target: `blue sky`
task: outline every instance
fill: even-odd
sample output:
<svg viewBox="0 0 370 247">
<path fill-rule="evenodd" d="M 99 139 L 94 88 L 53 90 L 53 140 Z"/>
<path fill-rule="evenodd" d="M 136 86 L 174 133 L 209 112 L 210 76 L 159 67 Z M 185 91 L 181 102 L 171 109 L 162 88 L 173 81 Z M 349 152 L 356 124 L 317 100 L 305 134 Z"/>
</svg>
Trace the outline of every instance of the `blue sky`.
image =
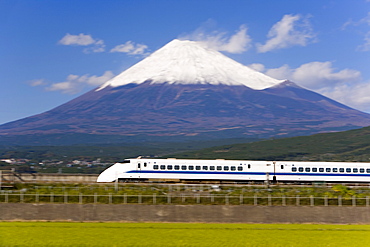
<svg viewBox="0 0 370 247">
<path fill-rule="evenodd" d="M 217 0 L 154 0 L 125 0 L 62 0 L 0 0 L 0 105 L 0 124 L 47 111 L 76 97 L 98 86 L 144 58 L 170 41 L 177 38 L 201 41 L 241 63 L 278 79 L 289 79 L 306 88 L 313 90 L 357 109 L 370 113 L 370 0 L 288 0 L 246 0 L 242 1 L 232 0 L 225 1 Z"/>
</svg>

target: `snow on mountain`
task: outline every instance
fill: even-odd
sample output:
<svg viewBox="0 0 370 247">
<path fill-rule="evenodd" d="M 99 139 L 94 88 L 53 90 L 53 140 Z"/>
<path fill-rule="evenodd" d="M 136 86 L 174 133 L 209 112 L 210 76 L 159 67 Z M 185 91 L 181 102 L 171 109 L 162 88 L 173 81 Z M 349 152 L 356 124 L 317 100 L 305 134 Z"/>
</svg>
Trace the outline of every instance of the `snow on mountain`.
<svg viewBox="0 0 370 247">
<path fill-rule="evenodd" d="M 198 42 L 185 40 L 179 40 L 175 39 L 143 60 L 102 85 L 97 91 L 98 91 L 108 86 L 115 87 L 121 86 L 132 83 L 140 84 L 145 82 L 156 83 L 181 84 L 241 85 L 257 90 L 265 89 L 283 82 L 282 80 L 277 80 L 254 70 L 235 61 L 214 50 L 208 49 Z"/>
</svg>

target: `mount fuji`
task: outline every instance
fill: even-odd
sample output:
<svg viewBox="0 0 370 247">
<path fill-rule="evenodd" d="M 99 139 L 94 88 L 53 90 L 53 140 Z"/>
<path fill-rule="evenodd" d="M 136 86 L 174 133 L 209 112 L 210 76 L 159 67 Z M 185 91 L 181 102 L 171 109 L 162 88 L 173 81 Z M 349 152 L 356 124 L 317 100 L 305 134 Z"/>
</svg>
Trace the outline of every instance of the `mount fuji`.
<svg viewBox="0 0 370 247">
<path fill-rule="evenodd" d="M 105 142 L 141 139 L 142 141 L 160 138 L 194 138 L 200 140 L 230 138 L 264 138 L 282 136 L 304 135 L 322 132 L 338 131 L 358 128 L 370 125 L 370 115 L 351 108 L 314 92 L 303 88 L 288 80 L 277 80 L 254 70 L 235 61 L 216 51 L 209 49 L 196 41 L 174 40 L 169 43 L 146 58 L 99 87 L 49 111 L 12 122 L 0 125 L 0 142 L 16 143 L 20 139 L 22 144 L 54 144 L 62 141 L 66 143 Z"/>
</svg>

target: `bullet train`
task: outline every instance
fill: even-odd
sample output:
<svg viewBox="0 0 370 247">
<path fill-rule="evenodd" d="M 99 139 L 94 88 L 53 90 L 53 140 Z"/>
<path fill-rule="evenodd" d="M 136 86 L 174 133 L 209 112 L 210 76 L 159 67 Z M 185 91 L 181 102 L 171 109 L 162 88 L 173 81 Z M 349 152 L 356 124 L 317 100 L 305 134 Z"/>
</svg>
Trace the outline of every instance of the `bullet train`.
<svg viewBox="0 0 370 247">
<path fill-rule="evenodd" d="M 242 182 L 253 181 L 288 182 L 354 182 L 363 183 L 370 182 L 370 163 L 329 162 L 311 162 L 289 161 L 260 161 L 238 160 L 207 160 L 175 159 L 126 159 L 109 167 L 98 176 L 97 182 L 132 181 L 244 181 Z"/>
</svg>

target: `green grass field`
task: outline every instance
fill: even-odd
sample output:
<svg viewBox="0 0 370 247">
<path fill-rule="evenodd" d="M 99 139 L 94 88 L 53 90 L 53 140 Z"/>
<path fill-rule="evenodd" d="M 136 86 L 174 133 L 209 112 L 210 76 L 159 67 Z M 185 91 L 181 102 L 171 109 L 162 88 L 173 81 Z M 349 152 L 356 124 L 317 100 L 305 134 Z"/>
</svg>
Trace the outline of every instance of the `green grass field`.
<svg viewBox="0 0 370 247">
<path fill-rule="evenodd" d="M 210 224 L 188 223 L 83 223 L 61 222 L 0 222 L 0 246 L 121 246 L 257 246 L 267 246 L 271 247 L 282 246 L 287 247 L 292 246 L 306 247 L 334 246 L 332 247 L 370 246 L 370 225 L 311 225 L 305 224 L 301 225 L 295 224 Z"/>
</svg>

